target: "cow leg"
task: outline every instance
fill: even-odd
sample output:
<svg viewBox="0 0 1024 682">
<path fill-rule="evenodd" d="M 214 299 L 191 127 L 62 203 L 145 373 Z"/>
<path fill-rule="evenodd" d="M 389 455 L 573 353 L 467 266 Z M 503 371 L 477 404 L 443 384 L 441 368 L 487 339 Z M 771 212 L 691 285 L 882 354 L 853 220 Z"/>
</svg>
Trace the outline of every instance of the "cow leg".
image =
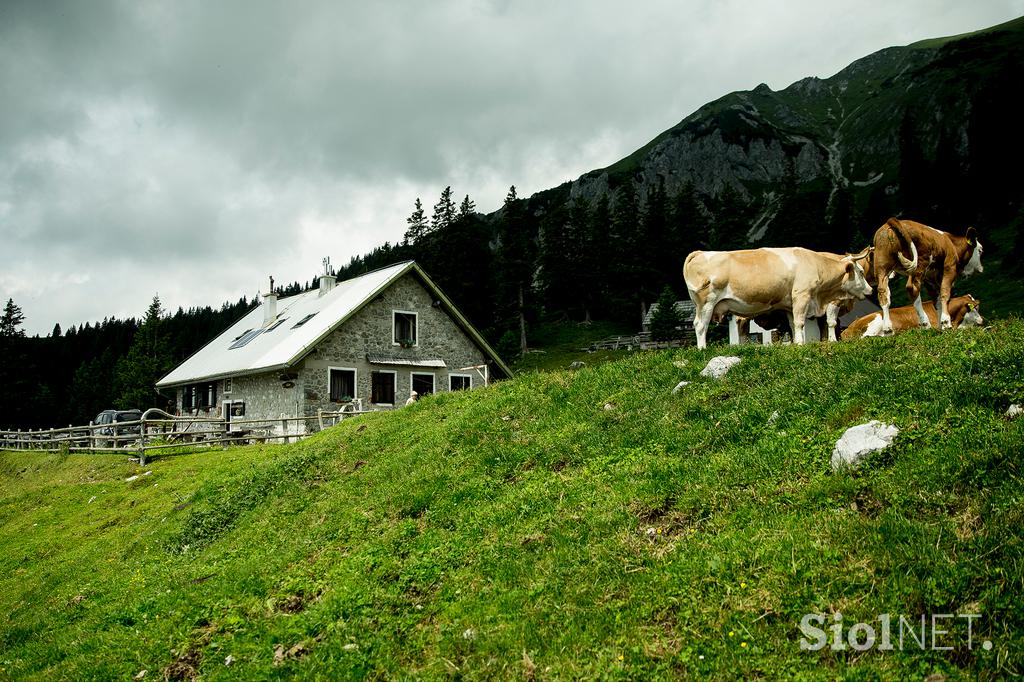
<svg viewBox="0 0 1024 682">
<path fill-rule="evenodd" d="M 930 321 L 925 311 L 924 310 L 922 300 L 919 293 L 917 297 L 914 301 L 913 304 L 919 320 L 919 326 L 925 329 L 930 328 Z"/>
<path fill-rule="evenodd" d="M 826 317 L 828 329 L 827 336 L 828 341 L 833 342 L 838 341 L 836 331 L 839 314 L 839 305 L 835 302 L 830 302 L 826 308 Z"/>
<path fill-rule="evenodd" d="M 715 300 L 708 300 L 696 309 L 694 319 L 694 327 L 697 340 L 697 346 L 700 350 L 707 347 L 706 339 L 707 332 L 713 313 L 715 304 Z"/>
<path fill-rule="evenodd" d="M 805 341 L 804 329 L 806 321 L 806 314 L 809 301 L 806 297 L 798 298 L 794 296 L 793 308 L 790 315 L 791 325 L 793 332 L 793 342 L 798 345 L 803 345 Z"/>
<path fill-rule="evenodd" d="M 951 295 L 952 283 L 952 277 L 944 275 L 942 281 L 939 294 L 936 300 L 936 307 L 939 318 L 939 325 L 941 330 L 952 329 L 951 319 L 948 310 L 948 303 Z"/>
<path fill-rule="evenodd" d="M 924 310 L 921 298 L 921 282 L 912 274 L 908 279 L 906 288 L 909 298 L 913 301 L 913 305 L 917 313 L 919 321 L 919 326 L 924 329 L 931 329 L 931 323 Z"/>
<path fill-rule="evenodd" d="M 893 335 L 893 330 L 889 312 L 890 306 L 889 272 L 883 268 L 879 268 L 876 273 L 877 277 L 877 292 L 879 305 L 882 311 L 881 336 Z"/>
</svg>

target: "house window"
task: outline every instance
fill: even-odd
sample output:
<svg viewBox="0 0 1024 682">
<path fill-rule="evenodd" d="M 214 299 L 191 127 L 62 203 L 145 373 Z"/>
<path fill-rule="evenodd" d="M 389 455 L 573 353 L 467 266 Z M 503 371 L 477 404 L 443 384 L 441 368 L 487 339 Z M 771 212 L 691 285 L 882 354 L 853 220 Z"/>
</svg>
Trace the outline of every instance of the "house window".
<svg viewBox="0 0 1024 682">
<path fill-rule="evenodd" d="M 349 401 L 355 397 L 356 393 L 356 370 L 344 368 L 329 368 L 329 398 L 331 402 L 336 402 Z"/>
<path fill-rule="evenodd" d="M 224 380 L 224 388 L 223 390 L 225 394 L 230 394 L 232 391 L 232 378 L 229 377 Z"/>
<path fill-rule="evenodd" d="M 416 392 L 420 396 L 433 394 L 435 390 L 434 385 L 434 375 L 431 373 L 411 373 L 411 390 Z"/>
<path fill-rule="evenodd" d="M 472 388 L 472 378 L 470 375 L 454 374 L 449 374 L 450 389 L 451 391 L 464 390 L 468 390 Z"/>
<path fill-rule="evenodd" d="M 393 311 L 393 344 L 405 347 L 412 347 L 417 345 L 417 313 L 405 311 Z"/>
<path fill-rule="evenodd" d="M 375 371 L 371 373 L 371 402 L 377 404 L 384 404 L 393 405 L 395 401 L 395 393 L 396 373 L 389 371 Z"/>
<path fill-rule="evenodd" d="M 183 390 L 182 407 L 183 412 L 198 409 L 206 410 L 214 406 L 216 402 L 216 382 L 207 382 L 195 384 L 185 386 Z"/>
</svg>

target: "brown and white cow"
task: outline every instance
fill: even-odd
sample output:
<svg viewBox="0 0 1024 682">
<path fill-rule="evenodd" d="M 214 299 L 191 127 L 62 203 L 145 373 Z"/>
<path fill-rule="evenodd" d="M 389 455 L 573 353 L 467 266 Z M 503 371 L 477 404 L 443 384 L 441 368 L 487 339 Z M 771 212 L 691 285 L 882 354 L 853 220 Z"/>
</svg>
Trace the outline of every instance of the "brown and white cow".
<svg viewBox="0 0 1024 682">
<path fill-rule="evenodd" d="M 964 236 L 957 236 L 913 221 L 891 218 L 876 231 L 874 238 L 874 267 L 877 278 L 878 298 L 882 311 L 882 334 L 892 334 L 893 327 L 890 317 L 890 304 L 889 279 L 892 272 L 908 276 L 906 289 L 917 313 L 920 326 L 928 328 L 932 325 L 922 305 L 921 288 L 926 287 L 939 308 L 938 323 L 943 330 L 953 326 L 948 307 L 953 285 L 958 276 L 983 272 L 981 261 L 983 248 L 973 227 L 969 228 Z"/>
<path fill-rule="evenodd" d="M 948 306 L 952 327 L 957 328 L 961 326 L 980 326 L 985 323 L 980 313 L 980 301 L 969 294 L 950 299 Z M 845 340 L 867 337 L 882 336 L 882 312 L 876 312 L 857 318 L 840 336 Z M 896 333 L 920 327 L 915 306 L 904 306 L 890 310 L 890 319 L 893 331 Z M 932 325 L 936 327 L 939 323 L 937 311 L 933 302 L 927 301 L 922 306 Z"/>
<path fill-rule="evenodd" d="M 804 343 L 804 323 L 807 316 L 815 317 L 823 314 L 828 302 L 848 297 L 862 298 L 872 291 L 857 260 L 866 256 L 837 256 L 797 247 L 716 252 L 694 251 L 686 257 L 683 274 L 689 294 L 696 307 L 694 322 L 698 348 L 705 348 L 707 330 L 712 320 L 719 321 L 728 312 L 748 317 L 759 315 L 772 310 L 788 310 L 794 343 Z"/>
</svg>

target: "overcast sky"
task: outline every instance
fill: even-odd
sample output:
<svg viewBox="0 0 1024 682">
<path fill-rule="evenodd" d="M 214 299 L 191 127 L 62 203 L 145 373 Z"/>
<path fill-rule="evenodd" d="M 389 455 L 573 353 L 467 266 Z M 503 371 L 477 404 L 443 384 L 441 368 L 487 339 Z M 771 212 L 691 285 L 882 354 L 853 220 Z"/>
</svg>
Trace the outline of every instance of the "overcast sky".
<svg viewBox="0 0 1024 682">
<path fill-rule="evenodd" d="M 885 47 L 985 28 L 1024 14 L 1024 0 L 839 1 L 649 0 L 625 2 L 551 0 L 200 2 L 0 1 L 0 299 L 21 305 L 30 335 L 110 316 L 140 317 L 155 293 L 171 313 L 180 306 L 214 305 L 265 290 L 268 274 L 281 283 L 312 278 L 326 255 L 338 266 L 384 242 L 400 240 L 417 196 L 429 211 L 448 184 L 459 200 L 468 193 L 483 213 L 498 208 L 512 183 L 523 197 L 617 161 L 712 99 L 764 83 L 778 90 L 805 76 L 828 77 L 860 57 Z"/>
</svg>

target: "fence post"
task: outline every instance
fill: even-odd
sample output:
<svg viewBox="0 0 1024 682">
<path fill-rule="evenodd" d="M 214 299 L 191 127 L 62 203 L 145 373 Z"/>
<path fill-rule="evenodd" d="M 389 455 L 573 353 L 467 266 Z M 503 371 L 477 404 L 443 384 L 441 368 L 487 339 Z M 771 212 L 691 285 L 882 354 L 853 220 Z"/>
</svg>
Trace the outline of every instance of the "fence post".
<svg viewBox="0 0 1024 682">
<path fill-rule="evenodd" d="M 283 436 L 283 441 L 282 439 L 283 444 L 289 444 L 288 426 L 286 418 L 282 417 L 281 421 Z"/>
<path fill-rule="evenodd" d="M 145 419 L 141 419 L 140 428 L 140 436 L 138 454 L 140 467 L 145 465 L 145 456 L 146 448 L 145 450 L 146 434 L 146 423 Z"/>
</svg>

